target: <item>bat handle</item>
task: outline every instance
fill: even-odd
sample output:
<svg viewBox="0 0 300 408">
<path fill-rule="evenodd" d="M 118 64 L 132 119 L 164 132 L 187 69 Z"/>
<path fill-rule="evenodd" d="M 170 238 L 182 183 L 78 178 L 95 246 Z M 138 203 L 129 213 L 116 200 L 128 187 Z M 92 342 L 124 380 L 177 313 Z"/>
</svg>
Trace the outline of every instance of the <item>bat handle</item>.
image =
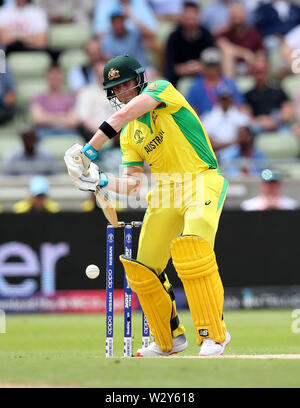
<svg viewBox="0 0 300 408">
<path fill-rule="evenodd" d="M 82 158 L 78 155 L 75 155 L 77 156 L 73 156 L 75 157 L 73 158 L 76 163 L 78 164 L 82 164 L 83 166 L 84 167 Z M 88 171 L 84 168 L 83 173 L 84 176 L 87 176 L 88 175 Z"/>
</svg>

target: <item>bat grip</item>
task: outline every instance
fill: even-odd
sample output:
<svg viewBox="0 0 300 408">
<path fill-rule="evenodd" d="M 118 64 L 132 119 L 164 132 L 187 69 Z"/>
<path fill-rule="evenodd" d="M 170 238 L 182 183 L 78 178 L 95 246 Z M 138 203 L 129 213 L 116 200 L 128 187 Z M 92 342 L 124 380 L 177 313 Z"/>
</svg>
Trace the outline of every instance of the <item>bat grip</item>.
<svg viewBox="0 0 300 408">
<path fill-rule="evenodd" d="M 76 156 L 74 156 L 74 161 L 79 164 L 82 164 L 83 166 L 83 175 L 86 176 L 88 175 L 88 170 L 85 169 L 82 158 L 78 155 Z"/>
</svg>

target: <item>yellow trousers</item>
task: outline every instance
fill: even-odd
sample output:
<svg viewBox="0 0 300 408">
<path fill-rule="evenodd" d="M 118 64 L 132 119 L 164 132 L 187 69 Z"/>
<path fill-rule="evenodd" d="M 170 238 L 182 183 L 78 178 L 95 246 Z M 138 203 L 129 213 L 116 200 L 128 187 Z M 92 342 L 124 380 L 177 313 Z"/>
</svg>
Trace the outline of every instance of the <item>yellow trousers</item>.
<svg viewBox="0 0 300 408">
<path fill-rule="evenodd" d="M 163 272 L 170 258 L 170 246 L 172 241 L 181 234 L 186 235 L 196 235 L 201 237 L 207 241 L 214 247 L 215 238 L 221 213 L 226 195 L 228 182 L 220 173 L 218 169 L 212 169 L 196 175 L 188 175 L 178 183 L 177 181 L 162 180 L 158 182 L 152 192 L 148 195 L 147 200 L 149 205 L 145 215 L 139 241 L 137 260 L 148 267 L 153 270 L 159 275 Z"/>
</svg>

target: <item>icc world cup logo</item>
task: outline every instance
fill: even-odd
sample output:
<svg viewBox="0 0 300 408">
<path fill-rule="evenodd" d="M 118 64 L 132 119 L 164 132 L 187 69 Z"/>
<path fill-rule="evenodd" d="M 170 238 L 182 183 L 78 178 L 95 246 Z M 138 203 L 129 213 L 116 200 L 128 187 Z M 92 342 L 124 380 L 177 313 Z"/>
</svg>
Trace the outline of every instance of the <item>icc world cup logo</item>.
<svg viewBox="0 0 300 408">
<path fill-rule="evenodd" d="M 107 238 L 109 243 L 113 243 L 114 241 L 114 236 L 111 232 L 110 234 L 108 234 Z"/>
<path fill-rule="evenodd" d="M 125 240 L 127 244 L 131 244 L 132 240 L 132 238 L 131 234 L 126 234 L 125 239 Z"/>
<path fill-rule="evenodd" d="M 134 139 L 136 143 L 137 144 L 141 144 L 143 142 L 144 138 L 142 135 L 142 131 L 138 130 L 136 130 L 134 135 Z"/>
</svg>

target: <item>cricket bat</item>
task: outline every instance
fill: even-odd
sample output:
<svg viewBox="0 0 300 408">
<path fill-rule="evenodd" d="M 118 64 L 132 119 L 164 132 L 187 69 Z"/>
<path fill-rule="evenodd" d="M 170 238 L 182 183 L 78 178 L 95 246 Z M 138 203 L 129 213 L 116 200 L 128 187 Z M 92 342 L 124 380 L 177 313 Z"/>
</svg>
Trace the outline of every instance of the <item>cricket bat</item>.
<svg viewBox="0 0 300 408">
<path fill-rule="evenodd" d="M 111 201 L 109 196 L 109 192 L 105 189 L 98 186 L 97 185 L 95 193 L 94 191 L 96 199 L 97 204 L 102 210 L 104 214 L 104 215 L 111 225 L 113 225 L 116 229 L 118 226 L 118 219 L 117 214 L 112 202 Z M 74 161 L 80 164 L 83 164 L 82 160 L 80 156 L 74 156 Z M 82 175 L 86 176 L 87 175 L 87 171 L 85 169 Z"/>
</svg>

